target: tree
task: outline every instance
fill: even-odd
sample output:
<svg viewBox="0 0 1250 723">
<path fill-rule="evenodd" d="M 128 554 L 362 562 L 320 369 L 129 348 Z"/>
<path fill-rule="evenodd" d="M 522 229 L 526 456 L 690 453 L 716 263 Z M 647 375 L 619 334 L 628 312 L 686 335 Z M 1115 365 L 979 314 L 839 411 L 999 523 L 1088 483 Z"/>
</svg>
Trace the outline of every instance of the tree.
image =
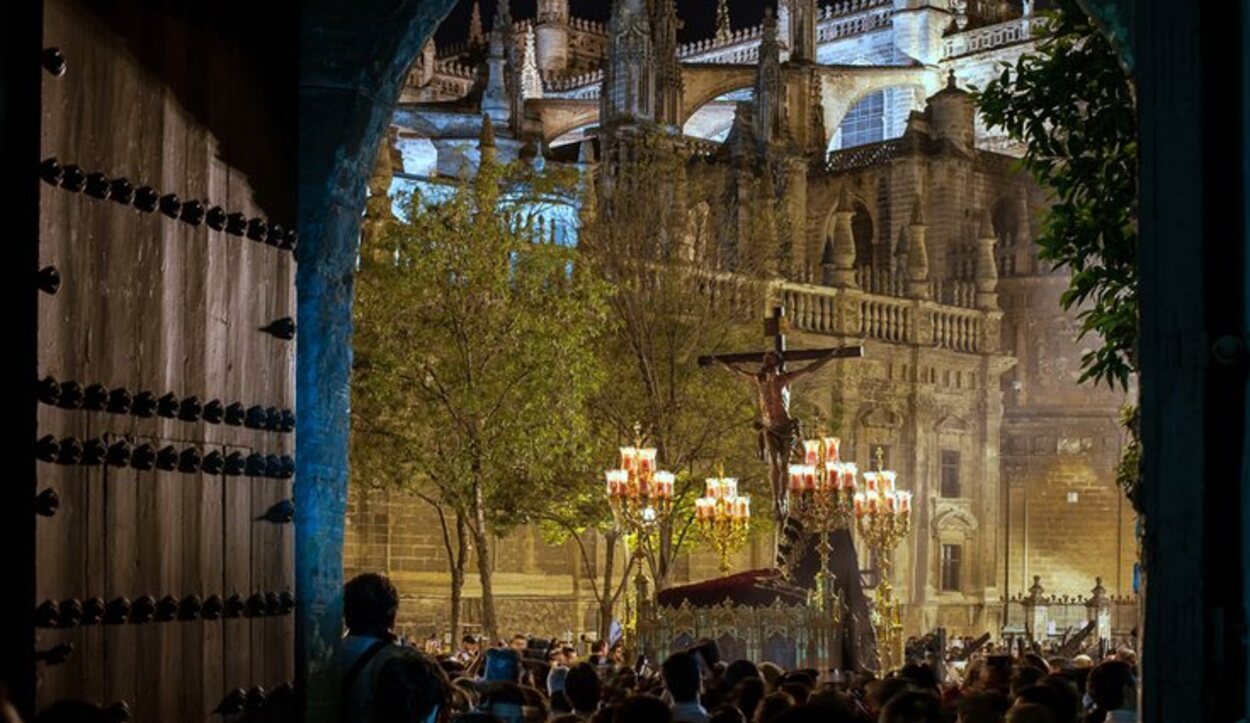
<svg viewBox="0 0 1250 723">
<path fill-rule="evenodd" d="M 389 224 L 377 234 L 375 249 L 365 249 L 357 284 L 352 453 L 354 468 L 381 483 L 411 487 L 439 511 L 451 569 L 453 633 L 458 633 L 459 609 L 471 541 L 482 590 L 483 628 L 488 637 L 497 635 L 492 578 L 491 539 L 526 521 L 554 496 L 568 468 L 582 468 L 590 449 L 586 405 L 603 377 L 592 346 L 604 317 L 603 287 L 591 274 L 582 272 L 576 250 L 544 242 L 544 233 L 523 217 L 567 182 L 520 166 L 500 167 L 485 142 L 481 168 L 472 182 L 463 180 L 440 197 L 414 192 L 406 201 L 406 218 Z"/>
<path fill-rule="evenodd" d="M 1025 144 L 1024 167 L 1042 186 L 1052 191 L 1056 201 L 1045 216 L 1039 257 L 1071 271 L 1070 285 L 1060 300 L 1066 311 L 1077 307 L 1082 333 L 1096 336 L 1101 342 L 1082 358 L 1082 379 L 1127 389 L 1130 377 L 1138 372 L 1137 346 L 1139 321 L 1137 254 L 1138 146 L 1134 88 L 1111 41 L 1101 33 L 1076 0 L 1057 0 L 1035 53 L 1025 54 L 977 95 L 978 104 L 987 126 L 1004 128 L 1012 138 Z M 1130 440 L 1118 477 L 1130 500 L 1136 505 L 1137 462 L 1140 452 L 1133 409 L 1126 416 Z"/>
<path fill-rule="evenodd" d="M 657 591 L 666 588 L 676 560 L 690 538 L 693 500 L 702 494 L 702 479 L 714 472 L 721 462 L 749 488 L 763 483 L 752 424 L 756 413 L 751 395 L 731 376 L 697 366 L 698 356 L 758 347 L 763 283 L 747 260 L 750 254 L 735 254 L 715 246 L 716 230 L 723 221 L 714 210 L 723 208 L 724 178 L 693 163 L 665 135 L 641 132 L 609 141 L 594 212 L 582 229 L 582 246 L 592 271 L 613 289 L 607 300 L 608 321 L 597 341 L 609 377 L 601 393 L 590 399 L 600 451 L 594 477 L 602 480 L 602 467 L 615 465 L 618 445 L 633 442 L 635 424 L 640 424 L 648 444 L 658 449 L 658 467 L 677 474 L 673 514 L 659 526 L 644 547 L 645 559 Z M 611 548 L 621 537 L 598 488 L 597 529 L 611 531 Z M 722 266 L 725 258 L 738 259 L 733 269 Z"/>
</svg>

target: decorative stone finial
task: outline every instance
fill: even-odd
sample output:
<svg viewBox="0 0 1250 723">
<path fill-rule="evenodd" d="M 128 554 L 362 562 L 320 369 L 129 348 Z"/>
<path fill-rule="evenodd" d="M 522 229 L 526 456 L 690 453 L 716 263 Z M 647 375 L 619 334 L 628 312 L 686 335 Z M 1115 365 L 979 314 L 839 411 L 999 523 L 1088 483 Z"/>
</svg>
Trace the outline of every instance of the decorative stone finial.
<svg viewBox="0 0 1250 723">
<path fill-rule="evenodd" d="M 997 239 L 994 228 L 992 217 L 988 209 L 982 212 L 978 238 L 983 239 Z"/>
<path fill-rule="evenodd" d="M 926 224 L 923 201 L 918 197 L 913 206 L 912 214 L 910 224 L 912 226 L 925 226 Z"/>
<path fill-rule="evenodd" d="M 953 68 L 948 71 L 948 77 L 946 86 L 948 89 L 957 90 L 956 78 L 954 69 Z"/>
<path fill-rule="evenodd" d="M 493 124 L 489 114 L 483 114 L 483 122 L 479 137 L 479 148 L 496 148 L 495 135 L 493 129 Z"/>
</svg>

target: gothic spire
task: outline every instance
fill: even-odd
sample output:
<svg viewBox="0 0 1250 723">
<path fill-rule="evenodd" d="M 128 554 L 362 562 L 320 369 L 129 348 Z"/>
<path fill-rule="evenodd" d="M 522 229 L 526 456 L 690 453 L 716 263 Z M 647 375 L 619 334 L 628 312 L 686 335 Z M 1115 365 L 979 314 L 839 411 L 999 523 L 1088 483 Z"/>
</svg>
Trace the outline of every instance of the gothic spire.
<svg viewBox="0 0 1250 723">
<path fill-rule="evenodd" d="M 718 0 L 716 16 L 716 30 L 715 39 L 719 42 L 727 42 L 732 36 L 732 30 L 729 12 L 728 0 Z"/>
<path fill-rule="evenodd" d="M 511 31 L 512 20 L 510 12 L 510 4 L 509 0 L 497 0 L 496 12 L 492 27 L 496 31 L 502 31 L 510 35 Z"/>
<path fill-rule="evenodd" d="M 789 3 L 788 44 L 791 60 L 814 62 L 816 58 L 817 34 L 817 24 L 819 20 L 819 9 L 817 0 L 780 0 Z"/>
<path fill-rule="evenodd" d="M 521 75 L 522 92 L 524 98 L 543 98 L 543 82 L 537 66 L 537 58 L 535 46 L 535 31 L 533 25 L 528 25 L 526 33 Z"/>
<path fill-rule="evenodd" d="M 480 7 L 480 2 L 475 0 L 471 13 L 469 37 L 469 41 L 471 45 L 480 45 L 486 40 L 483 31 Z"/>
</svg>

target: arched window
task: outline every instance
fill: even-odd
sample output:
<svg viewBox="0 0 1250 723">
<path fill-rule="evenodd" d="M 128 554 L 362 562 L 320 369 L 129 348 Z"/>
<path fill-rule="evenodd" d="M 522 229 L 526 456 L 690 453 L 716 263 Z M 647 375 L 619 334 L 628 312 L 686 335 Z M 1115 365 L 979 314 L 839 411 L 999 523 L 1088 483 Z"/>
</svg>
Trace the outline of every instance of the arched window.
<svg viewBox="0 0 1250 723">
<path fill-rule="evenodd" d="M 838 148 L 846 148 L 879 142 L 885 139 L 885 90 L 868 94 L 853 106 L 844 117 L 839 127 L 835 140 Z"/>
</svg>

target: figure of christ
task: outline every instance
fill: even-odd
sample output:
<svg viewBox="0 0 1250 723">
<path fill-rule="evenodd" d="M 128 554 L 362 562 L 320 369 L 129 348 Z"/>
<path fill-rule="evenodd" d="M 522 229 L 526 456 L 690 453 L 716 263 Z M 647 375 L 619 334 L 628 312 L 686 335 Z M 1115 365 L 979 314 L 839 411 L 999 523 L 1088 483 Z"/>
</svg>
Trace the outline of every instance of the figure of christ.
<svg viewBox="0 0 1250 723">
<path fill-rule="evenodd" d="M 764 354 L 758 372 L 752 372 L 720 359 L 714 361 L 741 378 L 751 380 L 756 387 L 759 410 L 759 418 L 756 423 L 759 433 L 760 452 L 768 466 L 775 507 L 776 519 L 779 524 L 784 522 L 786 515 L 786 483 L 791 450 L 795 451 L 801 460 L 803 454 L 801 424 L 790 413 L 790 386 L 793 382 L 818 370 L 843 354 L 841 349 L 830 349 L 826 355 L 819 357 L 803 368 L 787 372 L 783 356 L 774 351 Z"/>
</svg>

